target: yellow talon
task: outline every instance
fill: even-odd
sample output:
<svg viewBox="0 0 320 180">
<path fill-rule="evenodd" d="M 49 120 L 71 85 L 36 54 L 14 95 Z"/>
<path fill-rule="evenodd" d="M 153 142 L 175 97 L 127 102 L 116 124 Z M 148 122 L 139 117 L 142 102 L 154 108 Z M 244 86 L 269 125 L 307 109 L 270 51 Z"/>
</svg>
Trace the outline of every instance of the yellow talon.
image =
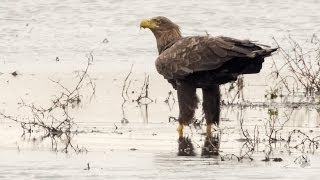
<svg viewBox="0 0 320 180">
<path fill-rule="evenodd" d="M 207 136 L 210 137 L 212 136 L 212 124 L 207 124 Z"/>
<path fill-rule="evenodd" d="M 183 124 L 179 124 L 178 128 L 177 129 L 179 137 L 180 138 L 184 137 L 183 136 L 183 128 L 184 128 Z"/>
</svg>

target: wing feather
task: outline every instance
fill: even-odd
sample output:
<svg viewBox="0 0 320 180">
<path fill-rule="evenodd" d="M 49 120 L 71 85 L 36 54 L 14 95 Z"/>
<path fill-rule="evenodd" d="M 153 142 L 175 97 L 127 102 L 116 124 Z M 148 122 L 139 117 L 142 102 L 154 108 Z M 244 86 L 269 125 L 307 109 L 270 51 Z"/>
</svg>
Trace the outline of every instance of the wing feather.
<svg viewBox="0 0 320 180">
<path fill-rule="evenodd" d="M 226 62 L 232 59 L 239 58 L 255 58 L 259 55 L 260 56 L 266 56 L 272 54 L 269 52 L 268 54 L 266 50 L 258 46 L 254 43 L 248 40 L 240 40 L 227 37 L 219 37 L 197 36 L 191 37 L 186 37 L 179 40 L 169 48 L 160 54 L 156 61 L 156 65 L 157 71 L 161 74 L 167 79 L 183 78 L 188 75 L 194 72 L 203 71 L 213 70 L 219 68 Z"/>
</svg>

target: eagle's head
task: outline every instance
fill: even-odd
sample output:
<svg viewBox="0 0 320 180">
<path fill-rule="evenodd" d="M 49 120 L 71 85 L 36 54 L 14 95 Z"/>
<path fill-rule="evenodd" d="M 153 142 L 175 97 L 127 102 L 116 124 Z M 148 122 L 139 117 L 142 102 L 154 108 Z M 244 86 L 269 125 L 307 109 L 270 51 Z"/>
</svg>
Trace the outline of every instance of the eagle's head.
<svg viewBox="0 0 320 180">
<path fill-rule="evenodd" d="M 150 19 L 146 19 L 140 22 L 140 28 L 148 28 L 152 31 L 167 31 L 175 29 L 179 29 L 179 26 L 177 25 L 167 18 L 162 16 L 158 16 Z"/>
<path fill-rule="evenodd" d="M 146 19 L 140 22 L 140 28 L 149 28 L 153 33 L 155 37 L 156 37 L 158 50 L 159 54 L 169 47 L 170 46 L 175 42 L 182 37 L 181 34 L 179 26 L 177 25 L 167 18 L 162 16 L 158 16 L 150 19 Z"/>
</svg>

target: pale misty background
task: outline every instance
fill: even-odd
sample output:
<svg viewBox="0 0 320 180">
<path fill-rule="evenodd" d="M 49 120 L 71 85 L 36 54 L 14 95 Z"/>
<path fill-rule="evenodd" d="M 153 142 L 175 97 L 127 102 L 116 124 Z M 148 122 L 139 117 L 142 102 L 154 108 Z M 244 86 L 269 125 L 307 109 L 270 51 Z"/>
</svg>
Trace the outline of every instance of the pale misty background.
<svg viewBox="0 0 320 180">
<path fill-rule="evenodd" d="M 268 0 L 262 1 L 248 0 L 242 1 L 238 0 L 198 1 L 167 1 L 163 2 L 156 0 L 145 1 L 139 0 L 135 1 L 77 0 L 39 0 L 35 1 L 21 0 L 7 0 L 0 3 L 0 71 L 11 71 L 15 69 L 22 71 L 68 71 L 83 66 L 86 60 L 86 54 L 93 52 L 95 64 L 94 69 L 98 71 L 111 71 L 128 70 L 133 62 L 136 68 L 146 71 L 155 72 L 154 61 L 157 55 L 155 40 L 150 30 L 139 30 L 139 24 L 142 19 L 160 15 L 168 17 L 180 26 L 184 36 L 193 35 L 205 35 L 205 31 L 214 36 L 221 35 L 254 40 L 264 44 L 275 45 L 271 37 L 275 37 L 279 40 L 289 34 L 299 40 L 303 40 L 320 31 L 320 14 L 318 1 L 314 0 L 296 1 L 292 0 L 274 1 Z M 102 43 L 106 38 L 109 43 Z M 61 61 L 56 63 L 56 56 Z"/>
</svg>

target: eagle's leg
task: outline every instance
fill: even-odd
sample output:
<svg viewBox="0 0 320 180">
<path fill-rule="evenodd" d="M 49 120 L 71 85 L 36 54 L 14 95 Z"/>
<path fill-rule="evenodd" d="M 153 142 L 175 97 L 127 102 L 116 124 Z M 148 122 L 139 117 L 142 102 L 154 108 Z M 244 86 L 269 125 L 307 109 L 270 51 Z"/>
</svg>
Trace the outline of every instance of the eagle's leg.
<svg viewBox="0 0 320 180">
<path fill-rule="evenodd" d="M 219 153 L 219 149 L 220 143 L 219 134 L 217 133 L 212 134 L 212 124 L 219 125 L 220 109 L 220 94 L 219 85 L 215 85 L 210 87 L 202 88 L 203 96 L 203 110 L 204 112 L 207 125 L 207 133 L 202 150 L 202 155 L 210 157 L 212 155 L 218 155 Z"/>
<path fill-rule="evenodd" d="M 219 125 L 220 113 L 220 92 L 219 85 L 214 85 L 214 86 L 203 88 L 202 87 L 203 97 L 203 109 L 205 116 L 207 127 L 207 136 L 212 136 L 212 124 Z"/>
<path fill-rule="evenodd" d="M 183 128 L 184 128 L 183 124 L 179 122 L 179 125 L 177 129 L 178 133 L 178 136 L 180 140 L 183 136 Z"/>
<path fill-rule="evenodd" d="M 178 131 L 179 139 L 183 138 L 183 129 L 184 125 L 190 124 L 193 117 L 194 117 L 195 109 L 197 108 L 198 100 L 196 93 L 196 86 L 192 83 L 188 81 L 181 80 L 177 80 L 177 93 L 179 105 L 179 119 L 178 117 L 179 125 L 177 131 Z"/>
</svg>

